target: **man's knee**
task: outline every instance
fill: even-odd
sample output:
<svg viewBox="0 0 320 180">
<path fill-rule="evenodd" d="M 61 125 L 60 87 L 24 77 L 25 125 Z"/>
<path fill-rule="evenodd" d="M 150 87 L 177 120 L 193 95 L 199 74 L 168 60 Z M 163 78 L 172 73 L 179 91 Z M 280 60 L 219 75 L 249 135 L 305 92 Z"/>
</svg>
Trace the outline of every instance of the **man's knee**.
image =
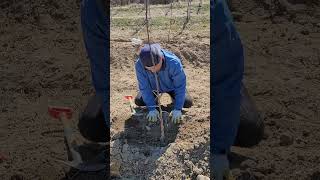
<svg viewBox="0 0 320 180">
<path fill-rule="evenodd" d="M 138 106 L 145 106 L 145 104 L 143 100 L 141 99 L 143 98 L 137 99 L 139 98 L 135 98 L 135 104 Z"/>
<path fill-rule="evenodd" d="M 185 98 L 184 106 L 182 107 L 186 108 L 190 108 L 193 104 L 193 101 L 190 95 L 188 93 Z"/>
<path fill-rule="evenodd" d="M 134 101 L 137 106 L 145 106 L 145 104 L 142 98 L 142 96 L 139 92 L 138 94 L 135 98 Z"/>
</svg>

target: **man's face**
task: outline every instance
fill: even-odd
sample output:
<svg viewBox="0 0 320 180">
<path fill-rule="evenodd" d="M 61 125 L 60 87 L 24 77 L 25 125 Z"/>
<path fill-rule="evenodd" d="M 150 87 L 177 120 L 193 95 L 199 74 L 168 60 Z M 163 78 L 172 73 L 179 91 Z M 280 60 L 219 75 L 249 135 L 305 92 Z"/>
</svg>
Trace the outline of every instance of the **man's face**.
<svg viewBox="0 0 320 180">
<path fill-rule="evenodd" d="M 163 60 L 163 59 L 164 58 L 160 57 L 159 63 L 154 66 L 148 67 L 149 66 L 145 66 L 145 68 L 153 73 L 159 72 L 162 66 Z"/>
</svg>

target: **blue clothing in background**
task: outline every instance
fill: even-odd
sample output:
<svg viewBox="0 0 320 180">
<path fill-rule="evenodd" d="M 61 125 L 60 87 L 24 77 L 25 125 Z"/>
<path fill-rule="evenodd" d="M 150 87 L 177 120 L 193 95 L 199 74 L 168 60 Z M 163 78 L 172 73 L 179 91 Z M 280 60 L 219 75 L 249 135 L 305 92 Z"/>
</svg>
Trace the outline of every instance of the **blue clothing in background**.
<svg viewBox="0 0 320 180">
<path fill-rule="evenodd" d="M 170 52 L 165 50 L 161 50 L 164 56 L 164 59 L 161 70 L 158 72 L 159 84 L 160 93 L 171 92 L 169 91 L 174 91 L 175 95 L 175 100 L 174 109 L 181 110 L 183 106 L 185 101 L 186 87 L 186 76 L 183 67 L 179 58 Z M 157 90 L 155 75 L 150 71 L 146 70 L 139 58 L 135 64 L 136 73 L 138 82 L 138 86 L 143 100 L 147 106 L 149 111 L 156 109 L 156 105 L 155 98 L 153 91 Z"/>
<path fill-rule="evenodd" d="M 244 60 L 243 47 L 240 39 L 232 20 L 231 14 L 225 1 L 226 0 L 216 0 L 215 2 L 211 1 L 211 68 L 211 116 L 212 117 L 211 124 L 211 137 L 213 142 L 211 148 L 211 153 L 219 153 L 222 151 L 229 151 L 234 142 L 237 132 L 240 119 L 240 90 L 244 67 Z"/>
<path fill-rule="evenodd" d="M 103 97 L 103 101 L 102 108 L 103 106 L 104 117 L 106 121 L 107 126 L 109 127 L 109 96 L 110 92 L 109 87 L 109 25 L 110 22 L 108 17 L 107 17 L 104 0 L 83 0 L 81 6 L 81 22 L 84 41 L 87 53 L 90 60 L 91 71 L 92 75 L 92 82 L 95 89 L 97 95 Z"/>
</svg>

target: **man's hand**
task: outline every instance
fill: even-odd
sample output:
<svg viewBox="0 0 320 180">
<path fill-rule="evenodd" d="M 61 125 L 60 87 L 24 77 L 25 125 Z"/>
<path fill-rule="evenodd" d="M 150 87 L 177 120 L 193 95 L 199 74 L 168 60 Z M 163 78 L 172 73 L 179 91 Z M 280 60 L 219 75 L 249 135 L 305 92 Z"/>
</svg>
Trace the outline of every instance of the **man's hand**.
<svg viewBox="0 0 320 180">
<path fill-rule="evenodd" d="M 149 111 L 148 115 L 147 116 L 148 121 L 151 122 L 156 122 L 159 116 L 159 114 L 158 110 L 154 109 L 156 110 Z"/>
<path fill-rule="evenodd" d="M 213 175 L 215 180 L 224 180 L 224 179 L 228 180 L 232 179 L 232 178 L 229 171 L 229 162 L 226 154 L 213 154 L 212 164 L 213 170 Z"/>
<path fill-rule="evenodd" d="M 181 120 L 182 122 L 182 114 L 181 110 L 173 110 L 170 114 L 172 122 L 175 124 L 180 123 Z"/>
</svg>

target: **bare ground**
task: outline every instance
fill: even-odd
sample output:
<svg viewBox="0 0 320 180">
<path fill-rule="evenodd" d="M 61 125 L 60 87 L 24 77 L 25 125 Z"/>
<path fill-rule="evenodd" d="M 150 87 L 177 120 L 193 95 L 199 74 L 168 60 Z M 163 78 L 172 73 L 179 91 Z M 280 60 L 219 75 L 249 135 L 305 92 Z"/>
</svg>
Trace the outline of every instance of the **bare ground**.
<svg viewBox="0 0 320 180">
<path fill-rule="evenodd" d="M 319 142 L 320 116 L 320 97 L 319 93 L 320 83 L 320 23 L 320 15 L 319 6 L 311 1 L 297 1 L 289 6 L 299 10 L 285 9 L 277 9 L 271 6 L 271 10 L 261 4 L 249 0 L 246 4 L 234 2 L 234 12 L 237 27 L 244 43 L 246 56 L 245 65 L 245 82 L 252 96 L 265 119 L 267 135 L 263 141 L 256 147 L 248 149 L 244 148 L 234 148 L 234 152 L 238 155 L 233 164 L 233 172 L 241 179 L 295 179 L 299 180 L 303 179 L 314 180 L 320 178 L 319 153 L 320 146 Z M 274 17 L 272 21 L 270 17 L 271 11 Z"/>
</svg>

